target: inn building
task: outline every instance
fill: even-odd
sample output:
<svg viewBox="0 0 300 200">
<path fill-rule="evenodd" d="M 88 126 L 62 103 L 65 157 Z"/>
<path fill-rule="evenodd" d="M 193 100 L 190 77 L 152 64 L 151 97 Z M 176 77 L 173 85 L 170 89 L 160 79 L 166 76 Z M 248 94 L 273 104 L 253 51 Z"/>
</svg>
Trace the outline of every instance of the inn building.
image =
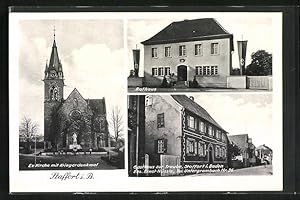
<svg viewBox="0 0 300 200">
<path fill-rule="evenodd" d="M 227 81 L 227 77 L 231 75 L 232 67 L 233 36 L 220 25 L 216 19 L 212 18 L 202 18 L 204 19 L 186 20 L 173 22 L 155 35 L 149 39 L 142 42 L 144 46 L 144 75 L 143 86 L 156 87 L 161 86 L 164 77 L 175 82 L 175 86 L 188 86 L 189 81 L 191 81 L 195 78 L 201 87 L 226 87 Z"/>
<path fill-rule="evenodd" d="M 149 165 L 182 165 L 180 166 L 199 164 L 218 164 L 227 166 L 227 144 L 228 142 L 227 133 L 211 116 L 205 109 L 195 102 L 193 97 L 188 97 L 184 95 L 145 95 L 145 131 L 143 147 L 145 148 L 143 152 L 149 157 Z"/>
</svg>

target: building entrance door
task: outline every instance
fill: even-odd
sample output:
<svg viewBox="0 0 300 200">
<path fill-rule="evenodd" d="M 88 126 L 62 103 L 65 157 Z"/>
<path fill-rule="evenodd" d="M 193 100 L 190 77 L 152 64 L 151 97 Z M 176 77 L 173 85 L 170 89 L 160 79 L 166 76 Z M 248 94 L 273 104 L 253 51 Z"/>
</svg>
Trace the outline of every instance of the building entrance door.
<svg viewBox="0 0 300 200">
<path fill-rule="evenodd" d="M 179 65 L 181 66 L 178 66 L 177 71 L 178 77 L 178 81 L 187 81 L 187 66 L 183 65 Z"/>
<path fill-rule="evenodd" d="M 105 147 L 105 142 L 102 136 L 98 136 L 97 139 L 97 146 L 98 148 L 103 147 Z"/>
<path fill-rule="evenodd" d="M 213 163 L 213 152 L 212 147 L 210 147 L 208 153 L 208 157 L 210 165 L 211 164 Z"/>
</svg>

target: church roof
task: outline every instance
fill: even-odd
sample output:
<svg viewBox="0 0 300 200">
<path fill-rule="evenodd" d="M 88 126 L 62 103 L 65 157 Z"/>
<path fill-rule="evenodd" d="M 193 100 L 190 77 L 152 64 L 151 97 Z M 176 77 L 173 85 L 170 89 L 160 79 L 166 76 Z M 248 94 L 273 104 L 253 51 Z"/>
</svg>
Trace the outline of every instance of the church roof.
<svg viewBox="0 0 300 200">
<path fill-rule="evenodd" d="M 155 35 L 149 39 L 142 42 L 141 43 L 145 45 L 160 44 L 193 41 L 213 39 L 230 38 L 231 42 L 231 49 L 233 52 L 233 35 L 229 33 L 218 23 L 216 19 L 212 18 L 201 18 L 203 19 L 186 20 L 174 22 L 169 25 Z"/>
<path fill-rule="evenodd" d="M 176 101 L 187 110 L 193 113 L 207 121 L 224 131 L 226 132 L 210 115 L 205 109 L 189 98 L 187 96 L 183 95 L 171 95 L 174 100 Z"/>
<path fill-rule="evenodd" d="M 59 59 L 56 43 L 55 38 L 53 42 L 52 50 L 49 63 L 49 70 L 51 69 L 55 69 L 57 71 L 62 71 L 62 67 Z"/>
<path fill-rule="evenodd" d="M 75 88 L 74 88 L 72 92 L 69 95 L 64 102 L 68 101 L 69 99 L 71 102 L 73 97 L 79 98 L 86 102 L 89 107 L 95 116 L 96 115 L 105 115 L 106 113 L 106 109 L 105 98 L 99 99 L 84 99 L 80 92 Z"/>
<path fill-rule="evenodd" d="M 93 113 L 93 114 L 100 115 L 105 115 L 106 113 L 106 111 L 105 98 L 101 99 L 86 99 L 87 102 Z"/>
</svg>

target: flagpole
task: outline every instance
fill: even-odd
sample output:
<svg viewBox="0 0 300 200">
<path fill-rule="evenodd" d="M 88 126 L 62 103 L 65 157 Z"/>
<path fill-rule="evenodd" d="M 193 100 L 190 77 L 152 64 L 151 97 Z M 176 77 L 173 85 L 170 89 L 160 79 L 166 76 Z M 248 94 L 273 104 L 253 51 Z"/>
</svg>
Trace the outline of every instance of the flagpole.
<svg viewBox="0 0 300 200">
<path fill-rule="evenodd" d="M 137 95 L 137 105 L 136 103 L 137 107 L 137 120 L 136 135 L 136 166 L 138 166 L 139 149 L 139 95 Z M 138 175 L 138 169 L 137 171 L 137 177 Z"/>
<path fill-rule="evenodd" d="M 35 159 L 35 165 L 36 163 L 36 132 L 35 135 L 35 157 L 34 155 Z"/>
</svg>

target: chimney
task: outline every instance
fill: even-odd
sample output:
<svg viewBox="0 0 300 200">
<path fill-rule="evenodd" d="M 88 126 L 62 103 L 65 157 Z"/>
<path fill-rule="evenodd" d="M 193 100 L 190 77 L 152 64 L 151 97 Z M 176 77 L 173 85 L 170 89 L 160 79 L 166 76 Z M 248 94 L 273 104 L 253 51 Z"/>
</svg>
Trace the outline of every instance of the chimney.
<svg viewBox="0 0 300 200">
<path fill-rule="evenodd" d="M 194 97 L 192 96 L 188 97 L 193 101 L 194 101 Z"/>
</svg>

